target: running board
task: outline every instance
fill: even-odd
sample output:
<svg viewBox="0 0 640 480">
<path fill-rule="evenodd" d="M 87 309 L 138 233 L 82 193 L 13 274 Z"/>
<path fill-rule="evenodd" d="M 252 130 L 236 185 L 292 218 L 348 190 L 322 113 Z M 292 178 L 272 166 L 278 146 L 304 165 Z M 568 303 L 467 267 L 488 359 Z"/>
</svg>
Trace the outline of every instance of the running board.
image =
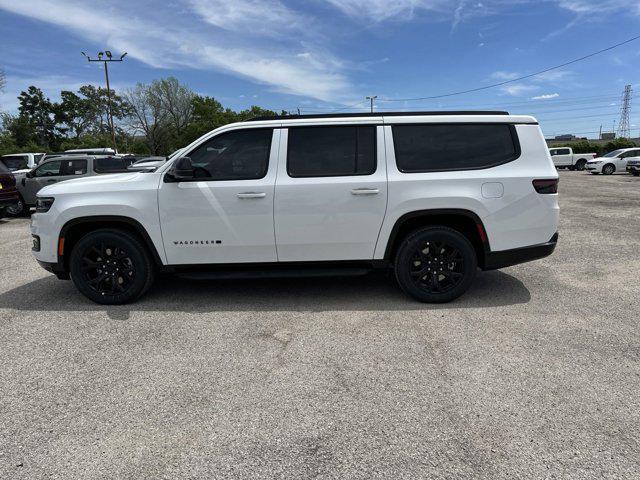
<svg viewBox="0 0 640 480">
<path fill-rule="evenodd" d="M 284 278 L 301 278 L 348 276 L 361 276 L 369 273 L 374 270 L 371 268 L 352 268 L 298 268 L 276 269 L 267 269 L 253 270 L 249 269 L 235 270 L 218 270 L 175 273 L 181 278 L 192 280 L 233 279 L 261 279 Z"/>
</svg>

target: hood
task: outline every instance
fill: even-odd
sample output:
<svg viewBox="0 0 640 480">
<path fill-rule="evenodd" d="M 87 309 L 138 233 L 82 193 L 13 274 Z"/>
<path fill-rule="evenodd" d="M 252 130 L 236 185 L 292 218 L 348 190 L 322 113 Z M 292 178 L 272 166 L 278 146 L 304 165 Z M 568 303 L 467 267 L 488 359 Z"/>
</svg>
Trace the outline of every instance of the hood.
<svg viewBox="0 0 640 480">
<path fill-rule="evenodd" d="M 38 196 L 55 195 L 70 193 L 96 193 L 102 191 L 131 190 L 136 188 L 135 183 L 145 183 L 157 177 L 150 173 L 131 172 L 132 173 L 104 174 L 68 180 L 44 187 L 38 192 Z"/>
</svg>

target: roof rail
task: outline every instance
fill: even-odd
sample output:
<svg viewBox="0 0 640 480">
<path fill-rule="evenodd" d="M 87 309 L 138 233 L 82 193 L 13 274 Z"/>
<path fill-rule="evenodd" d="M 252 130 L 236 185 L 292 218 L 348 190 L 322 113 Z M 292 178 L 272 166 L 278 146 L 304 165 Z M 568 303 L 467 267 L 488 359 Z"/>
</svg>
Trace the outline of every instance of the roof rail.
<svg viewBox="0 0 640 480">
<path fill-rule="evenodd" d="M 314 114 L 300 115 L 290 115 L 260 116 L 244 120 L 246 122 L 272 120 L 312 119 L 321 118 L 345 118 L 362 117 L 399 116 L 418 116 L 459 115 L 510 115 L 505 111 L 428 111 L 408 112 L 396 111 L 394 112 L 355 113 Z"/>
</svg>

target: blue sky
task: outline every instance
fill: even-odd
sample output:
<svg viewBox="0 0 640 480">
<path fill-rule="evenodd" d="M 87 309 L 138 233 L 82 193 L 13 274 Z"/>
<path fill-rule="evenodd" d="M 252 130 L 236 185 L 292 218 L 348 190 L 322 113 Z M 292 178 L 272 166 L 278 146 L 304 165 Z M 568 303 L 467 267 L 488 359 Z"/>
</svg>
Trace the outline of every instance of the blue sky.
<svg viewBox="0 0 640 480">
<path fill-rule="evenodd" d="M 171 74 L 199 93 L 213 96 L 236 110 L 256 105 L 277 110 L 301 109 L 304 114 L 340 110 L 355 111 L 366 108 L 364 95 L 378 94 L 380 110 L 500 109 L 537 115 L 546 135 L 569 133 L 591 136 L 601 127 L 608 132 L 617 120 L 623 86 L 630 83 L 640 92 L 640 40 L 574 65 L 531 79 L 476 93 L 430 101 L 392 101 L 388 100 L 430 96 L 482 86 L 523 75 L 593 52 L 640 34 L 640 2 L 636 0 L 172 0 L 0 0 L 1 66 L 7 77 L 7 88 L 0 95 L 0 108 L 15 111 L 18 92 L 33 84 L 41 87 L 54 100 L 62 89 L 74 89 L 85 83 L 103 84 L 102 70 L 95 64 L 88 64 L 79 52 L 94 53 L 108 48 L 115 53 L 129 52 L 125 62 L 111 68 L 113 87 L 119 90 Z M 640 107 L 632 111 L 633 134 L 640 137 Z"/>
</svg>

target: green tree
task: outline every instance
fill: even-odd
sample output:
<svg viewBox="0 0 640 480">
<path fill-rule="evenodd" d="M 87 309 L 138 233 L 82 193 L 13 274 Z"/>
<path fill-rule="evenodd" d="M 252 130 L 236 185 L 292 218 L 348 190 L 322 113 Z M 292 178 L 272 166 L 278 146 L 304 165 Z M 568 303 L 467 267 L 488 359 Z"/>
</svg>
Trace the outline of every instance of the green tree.
<svg viewBox="0 0 640 480">
<path fill-rule="evenodd" d="M 51 149 L 57 145 L 58 139 L 55 117 L 56 106 L 44 94 L 41 89 L 31 85 L 27 90 L 22 92 L 18 97 L 19 103 L 19 115 L 16 121 L 16 128 L 18 128 L 23 139 L 27 137 L 31 140 L 35 139 L 42 148 Z M 16 138 L 17 143 L 23 141 Z"/>
</svg>

